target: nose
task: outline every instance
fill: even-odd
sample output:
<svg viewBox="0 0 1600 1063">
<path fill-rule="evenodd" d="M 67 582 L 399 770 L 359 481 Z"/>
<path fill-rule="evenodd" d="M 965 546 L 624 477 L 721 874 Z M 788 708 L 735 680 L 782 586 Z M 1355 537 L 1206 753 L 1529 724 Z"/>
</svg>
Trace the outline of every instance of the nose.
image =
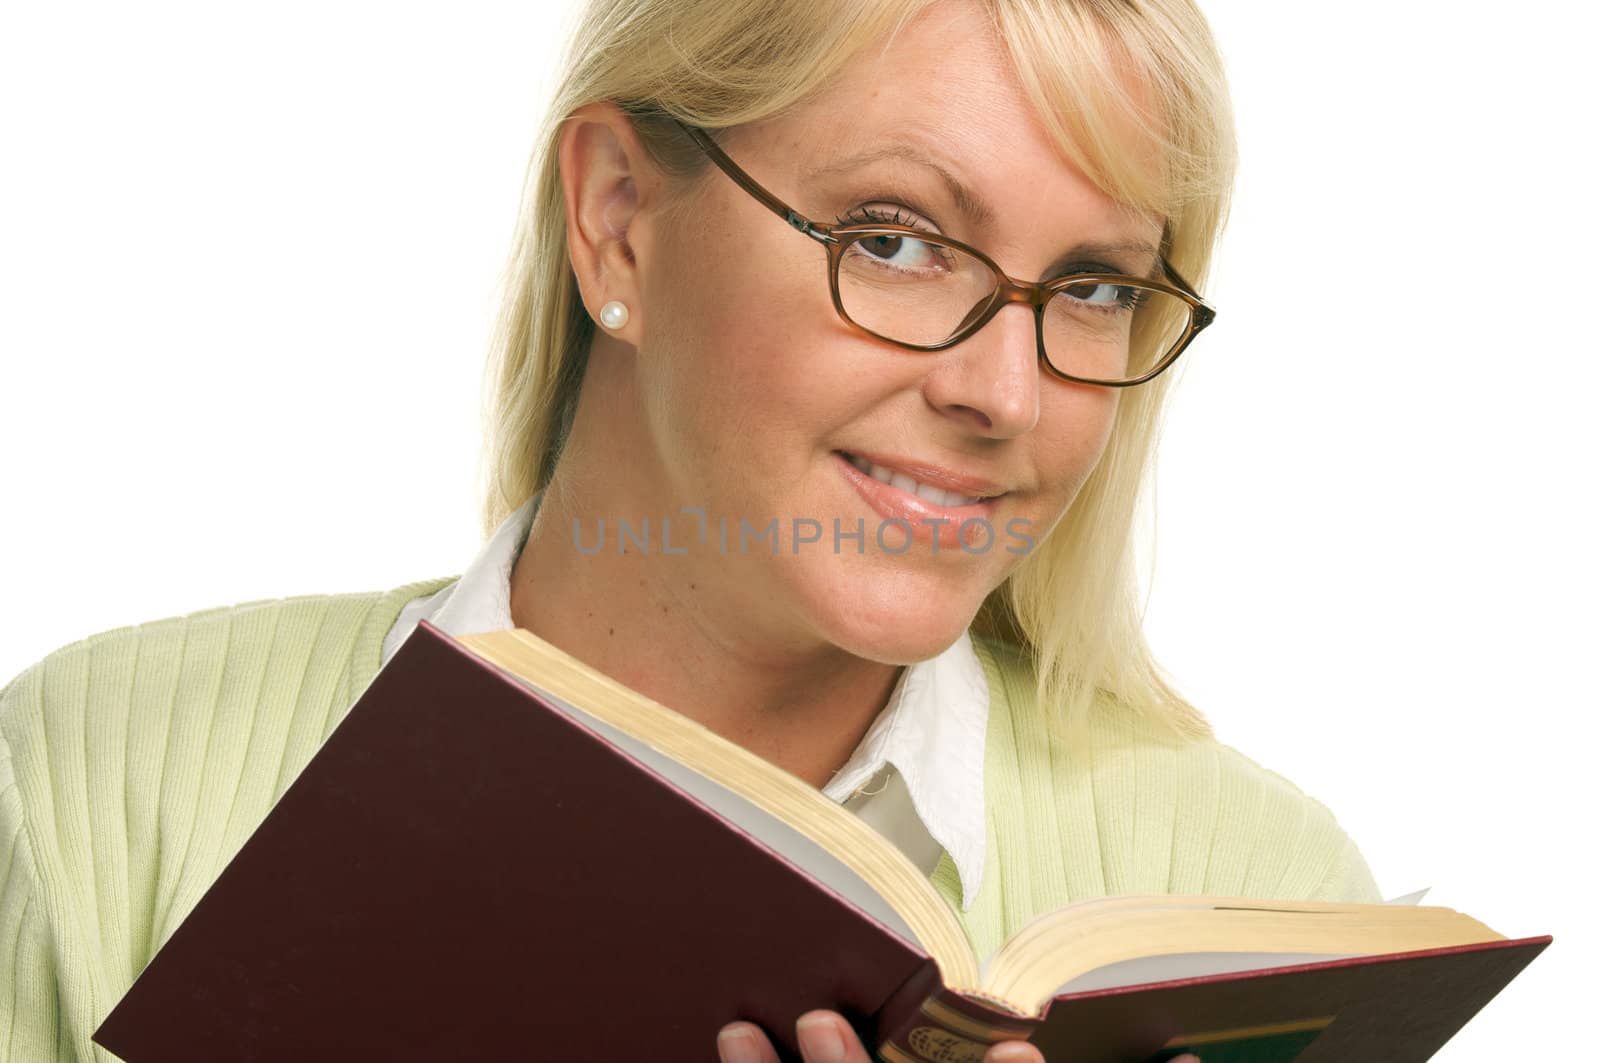
<svg viewBox="0 0 1600 1063">
<path fill-rule="evenodd" d="M 947 349 L 929 356 L 932 363 L 922 386 L 928 402 L 943 415 L 961 420 L 970 430 L 995 438 L 1012 438 L 1033 429 L 1039 419 L 1041 379 L 1034 308 L 1019 302 L 1002 307 L 979 331 Z"/>
</svg>

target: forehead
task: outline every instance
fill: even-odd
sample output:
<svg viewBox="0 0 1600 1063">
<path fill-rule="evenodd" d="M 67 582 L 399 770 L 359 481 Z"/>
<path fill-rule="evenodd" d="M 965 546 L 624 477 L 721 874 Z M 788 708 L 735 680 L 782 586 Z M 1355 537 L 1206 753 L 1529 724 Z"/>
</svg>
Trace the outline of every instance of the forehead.
<svg viewBox="0 0 1600 1063">
<path fill-rule="evenodd" d="M 851 59 L 824 89 L 784 118 L 787 134 L 777 149 L 795 153 L 802 173 L 812 177 L 844 172 L 841 163 L 879 155 L 883 165 L 907 165 L 914 154 L 944 162 L 989 203 L 1050 201 L 1066 213 L 1111 224 L 1129 221 L 1129 212 L 1103 193 L 1063 152 L 1043 122 L 1020 79 L 1008 49 L 981 4 L 960 0 L 941 0 Z M 1156 219 L 1144 219 L 1146 229 L 1160 227 Z M 1137 99 L 1139 86 L 1124 82 Z M 1131 151 L 1138 137 L 1128 136 Z"/>
<path fill-rule="evenodd" d="M 1048 144 L 1048 137 L 1024 92 L 1004 46 L 978 4 L 945 1 L 933 5 L 849 61 L 827 87 L 802 110 L 815 128 L 827 130 L 829 143 L 877 139 L 890 130 L 948 141 L 950 148 L 981 150 L 1007 144 L 1026 155 Z"/>
</svg>

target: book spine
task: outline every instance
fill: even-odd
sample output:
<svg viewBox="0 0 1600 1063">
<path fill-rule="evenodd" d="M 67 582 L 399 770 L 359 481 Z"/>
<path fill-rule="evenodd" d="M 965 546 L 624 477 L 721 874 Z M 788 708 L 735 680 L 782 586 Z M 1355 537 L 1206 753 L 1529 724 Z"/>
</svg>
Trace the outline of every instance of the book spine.
<svg viewBox="0 0 1600 1063">
<path fill-rule="evenodd" d="M 876 1055 L 884 1063 L 980 1063 L 988 1047 L 1005 1040 L 1027 1040 L 1043 1020 L 1016 1014 L 1000 1002 L 955 992 L 935 982 L 910 1008 L 885 1006 Z"/>
</svg>

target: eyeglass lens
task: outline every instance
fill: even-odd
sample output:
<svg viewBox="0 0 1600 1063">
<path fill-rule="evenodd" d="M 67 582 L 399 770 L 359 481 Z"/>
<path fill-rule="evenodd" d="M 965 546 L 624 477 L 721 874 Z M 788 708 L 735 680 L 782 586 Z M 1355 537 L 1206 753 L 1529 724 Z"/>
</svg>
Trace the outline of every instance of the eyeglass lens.
<svg viewBox="0 0 1600 1063">
<path fill-rule="evenodd" d="M 997 287 L 998 278 L 985 262 L 952 246 L 905 236 L 881 234 L 848 237 L 850 242 L 841 249 L 837 277 L 840 301 L 849 319 L 884 338 L 924 346 L 942 343 L 979 315 Z M 1071 285 L 1056 292 L 1045 305 L 1042 326 L 1046 359 L 1060 372 L 1087 380 L 1120 381 L 1135 379 L 1152 370 L 1183 337 L 1191 313 L 1189 303 L 1170 294 L 1142 286 L 1097 282 Z"/>
</svg>

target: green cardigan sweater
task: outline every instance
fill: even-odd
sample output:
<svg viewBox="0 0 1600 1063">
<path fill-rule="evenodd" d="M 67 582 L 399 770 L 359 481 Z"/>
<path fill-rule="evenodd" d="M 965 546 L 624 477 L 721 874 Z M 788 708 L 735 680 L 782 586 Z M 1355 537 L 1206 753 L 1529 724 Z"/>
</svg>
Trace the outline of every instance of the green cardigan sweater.
<svg viewBox="0 0 1600 1063">
<path fill-rule="evenodd" d="M 0 1063 L 111 1060 L 88 1036 L 208 888 L 377 672 L 382 640 L 405 603 L 451 581 L 443 577 L 382 592 L 308 596 L 246 603 L 101 633 L 55 651 L 0 690 Z M 931 879 L 962 918 L 980 958 L 1033 916 L 1077 899 L 1127 893 L 1202 893 L 1377 902 L 1380 894 L 1358 850 L 1325 806 L 1225 744 L 1208 740 L 1175 744 L 1126 719 L 1101 718 L 1079 748 L 1066 749 L 1045 734 L 1025 659 L 981 637 L 974 642 L 990 684 L 991 708 L 986 750 L 987 854 L 981 889 L 968 911 L 961 913 L 959 876 L 946 854 Z"/>
</svg>

